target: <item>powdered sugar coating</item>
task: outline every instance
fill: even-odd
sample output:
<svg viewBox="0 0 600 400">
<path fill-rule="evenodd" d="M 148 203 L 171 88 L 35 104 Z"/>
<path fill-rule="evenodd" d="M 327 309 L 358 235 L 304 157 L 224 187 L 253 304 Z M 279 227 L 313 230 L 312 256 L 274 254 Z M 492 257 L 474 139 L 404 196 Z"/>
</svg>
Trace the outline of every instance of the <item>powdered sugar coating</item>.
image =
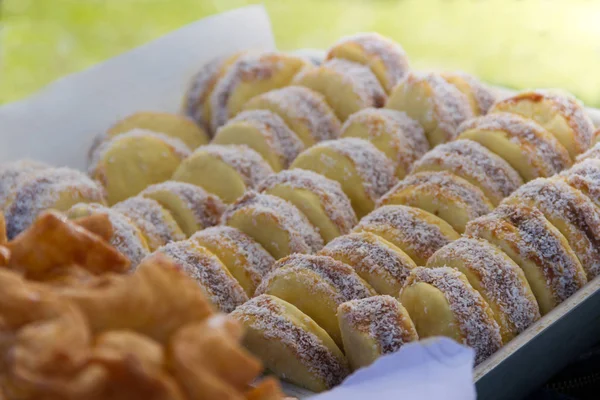
<svg viewBox="0 0 600 400">
<path fill-rule="evenodd" d="M 466 280 L 463 274 L 458 271 L 448 267 L 431 268 L 417 267 L 412 272 L 407 282 L 408 286 L 418 282 L 423 282 L 432 285 L 443 293 L 457 322 L 463 338 L 463 343 L 474 349 L 476 354 L 475 364 L 479 364 L 502 347 L 502 340 L 498 324 L 491 316 L 491 312 L 488 305 L 483 298 Z"/>
<path fill-rule="evenodd" d="M 510 194 L 523 184 L 523 180 L 515 169 L 510 166 L 506 161 L 477 142 L 467 139 L 461 139 L 442 144 L 429 151 L 413 165 L 412 172 L 418 172 L 428 170 L 432 168 L 441 168 L 465 179 L 481 188 L 487 196 L 494 204 L 498 204 L 502 199 Z"/>
<path fill-rule="evenodd" d="M 211 156 L 219 159 L 237 171 L 247 188 L 254 188 L 257 184 L 268 176 L 274 172 L 267 162 L 254 150 L 244 145 L 207 145 L 202 146 L 195 150 L 191 157 L 199 153 L 206 153 Z M 209 171 L 204 172 L 209 174 Z"/>
<path fill-rule="evenodd" d="M 397 153 L 397 158 L 391 161 L 397 164 L 401 165 L 404 171 L 408 171 L 411 165 L 429 150 L 429 145 L 423 129 L 419 123 L 408 116 L 405 112 L 389 109 L 366 108 L 351 115 L 346 121 L 342 127 L 342 137 L 351 125 L 357 124 L 365 126 L 367 129 L 370 137 L 375 138 L 387 133 L 391 135 L 391 139 L 388 144 Z"/>
<path fill-rule="evenodd" d="M 162 207 L 157 201 L 147 198 L 136 196 L 127 199 L 116 204 L 112 207 L 114 210 L 123 214 L 130 219 L 140 230 L 147 239 L 150 249 L 153 250 L 172 241 L 184 240 L 185 236 L 175 222 L 169 212 Z"/>
<path fill-rule="evenodd" d="M 86 201 L 104 203 L 104 191 L 97 183 L 79 171 L 65 167 L 44 169 L 28 175 L 26 180 L 19 185 L 11 204 L 6 211 L 6 221 L 7 235 L 10 240 L 30 226 L 35 219 L 41 212 L 54 207 L 56 202 L 65 198 L 72 198 L 75 202 Z"/>
<path fill-rule="evenodd" d="M 563 170 L 571 165 L 570 157 L 565 147 L 560 144 L 557 139 L 534 121 L 514 114 L 506 113 L 495 113 L 471 119 L 462 124 L 459 129 L 459 134 L 468 130 L 474 129 L 485 131 L 502 131 L 510 136 L 510 141 L 518 145 L 526 156 L 531 167 L 537 176 L 551 176 Z"/>
<path fill-rule="evenodd" d="M 368 67 L 357 63 L 341 59 L 332 59 L 324 62 L 320 68 L 329 69 L 340 75 L 343 79 L 344 83 L 352 87 L 354 93 L 360 100 L 364 108 L 371 107 L 382 107 L 387 97 L 377 78 Z"/>
<path fill-rule="evenodd" d="M 588 158 L 577 163 L 569 169 L 562 172 L 559 177 L 565 180 L 568 184 L 584 193 L 594 202 L 597 207 L 600 207 L 600 159 L 592 158 Z"/>
<path fill-rule="evenodd" d="M 406 247 L 401 249 L 408 253 L 418 254 L 420 258 L 427 260 L 435 251 L 452 241 L 441 230 L 439 226 L 424 220 L 421 216 L 422 211 L 411 207 L 399 205 L 387 205 L 378 208 L 363 218 L 355 228 L 354 231 L 358 232 L 363 231 L 369 231 L 375 233 L 380 230 L 384 230 L 394 237 L 393 243 L 402 242 Z"/>
<path fill-rule="evenodd" d="M 296 324 L 288 315 L 287 310 L 276 302 L 272 296 L 262 295 L 253 298 L 236 309 L 230 315 L 245 324 L 250 328 L 262 333 L 267 340 L 281 343 L 293 352 L 302 364 L 319 379 L 324 381 L 328 389 L 337 385 L 349 374 L 348 366 L 344 363 L 323 343 L 319 337 Z"/>
<path fill-rule="evenodd" d="M 262 294 L 267 291 L 272 281 L 281 275 L 296 271 L 309 270 L 317 274 L 328 287 L 328 292 L 333 289 L 335 301 L 339 305 L 347 301 L 355 299 L 359 299 L 372 296 L 376 294 L 356 273 L 353 268 L 330 257 L 318 255 L 298 254 L 293 254 L 277 261 L 273 266 L 271 273 L 265 277 L 257 289 L 256 294 Z M 322 283 L 312 282 L 310 286 L 316 287 Z"/>
<path fill-rule="evenodd" d="M 520 257 L 533 263 L 538 267 L 545 280 L 547 287 L 551 290 L 553 299 L 557 305 L 565 300 L 583 286 L 587 281 L 584 271 L 576 256 L 571 249 L 564 246 L 560 239 L 564 239 L 558 230 L 552 226 L 539 210 L 524 205 L 502 204 L 491 213 L 470 222 L 467 226 L 465 235 L 476 237 L 485 237 L 485 232 L 490 232 L 494 235 L 501 237 Z M 514 227 L 507 230 L 507 224 Z"/>
<path fill-rule="evenodd" d="M 286 169 L 296 157 L 304 148 L 304 144 L 299 138 L 285 123 L 277 114 L 267 110 L 250 110 L 243 111 L 227 122 L 221 129 L 225 128 L 230 124 L 235 124 L 241 122 L 250 124 L 256 127 L 263 136 L 269 145 L 270 149 L 276 154 L 281 161 L 282 164 Z"/>
<path fill-rule="evenodd" d="M 341 305 L 338 309 L 338 314 L 354 329 L 360 332 L 367 334 L 376 341 L 378 348 L 380 354 L 388 354 L 398 351 L 404 344 L 418 340 L 418 335 L 411 320 L 403 306 L 393 297 L 386 295 L 380 295 L 367 298 L 349 301 Z"/>
<path fill-rule="evenodd" d="M 600 159 L 600 142 L 597 142 L 589 149 L 583 153 L 579 155 L 576 159 L 577 162 L 580 162 L 584 160 L 592 158 L 595 159 Z"/>
<path fill-rule="evenodd" d="M 492 90 L 475 77 L 462 71 L 455 71 L 457 72 L 443 73 L 442 76 L 446 79 L 450 76 L 456 76 L 467 84 L 477 104 L 480 116 L 486 114 L 492 106 L 496 100 L 495 95 Z"/>
<path fill-rule="evenodd" d="M 409 69 L 408 58 L 403 48 L 397 43 L 377 33 L 372 32 L 368 33 L 360 33 L 344 37 L 334 44 L 327 54 L 326 58 L 329 59 L 343 57 L 341 53 L 346 46 L 359 46 L 365 54 L 370 60 L 367 65 L 370 67 L 378 61 L 383 64 L 385 71 L 385 79 L 378 77 L 381 84 L 388 92 L 403 78 Z"/>
<path fill-rule="evenodd" d="M 590 280 L 600 274 L 600 212 L 589 198 L 563 181 L 558 179 L 539 178 L 524 185 L 512 194 L 506 201 L 521 204 L 526 203 L 539 209 L 549 221 L 559 228 L 578 257 Z M 562 228 L 565 223 L 570 227 Z"/>
<path fill-rule="evenodd" d="M 283 185 L 295 189 L 302 189 L 310 191 L 318 197 L 324 210 L 330 219 L 338 228 L 343 235 L 347 233 L 357 224 L 357 217 L 346 194 L 342 190 L 341 185 L 337 182 L 312 171 L 300 169 L 284 170 L 268 177 L 260 183 L 257 190 L 262 192 L 279 185 Z"/>
<path fill-rule="evenodd" d="M 160 253 L 165 255 L 174 260 L 179 268 L 189 276 L 197 281 L 213 305 L 223 312 L 228 313 L 234 310 L 237 306 L 241 305 L 248 300 L 247 295 L 239 284 L 228 272 L 224 265 L 220 262 L 218 258 L 208 251 L 204 251 L 190 239 L 184 241 L 172 242 L 158 249 L 154 254 Z"/>
<path fill-rule="evenodd" d="M 140 193 L 142 197 L 146 195 L 164 191 L 171 193 L 179 198 L 193 214 L 197 223 L 203 227 L 210 227 L 218 224 L 221 216 L 226 207 L 222 200 L 217 196 L 207 192 L 201 187 L 188 183 L 173 181 L 167 181 L 149 186 Z"/>
<path fill-rule="evenodd" d="M 488 302 L 495 305 L 502 314 L 501 320 L 505 320 L 511 331 L 515 335 L 523 331 L 541 317 L 538 305 L 523 276 L 519 274 L 520 268 L 499 249 L 482 239 L 463 237 L 439 249 L 428 261 L 427 267 L 441 267 L 449 260 L 460 262 L 464 268 L 477 277 L 482 289 L 481 293 Z"/>
<path fill-rule="evenodd" d="M 240 254 L 245 261 L 243 267 L 249 274 L 251 279 L 255 286 L 259 285 L 263 278 L 271 269 L 276 260 L 258 243 L 249 236 L 235 228 L 227 226 L 215 226 L 195 233 L 190 239 L 193 240 L 200 240 L 226 249 L 235 254 Z M 236 262 L 239 262 L 239 258 L 236 258 Z"/>
<path fill-rule="evenodd" d="M 316 252 L 323 247 L 323 241 L 318 231 L 298 209 L 290 203 L 278 197 L 266 194 L 262 194 L 252 191 L 248 191 L 225 211 L 222 217 L 222 224 L 227 224 L 228 220 L 235 214 L 239 212 L 245 212 L 255 216 L 263 214 L 268 215 L 284 230 L 288 233 L 290 242 L 289 245 L 292 252 L 305 253 L 311 253 Z"/>
<path fill-rule="evenodd" d="M 134 270 L 137 266 L 149 253 L 147 246 L 141 233 L 132 221 L 124 215 L 112 209 L 99 204 L 91 203 L 92 204 L 80 203 L 72 207 L 71 210 L 83 209 L 94 214 L 104 214 L 108 217 L 113 229 L 113 233 L 110 242 L 116 249 L 127 257 L 131 263 L 131 269 Z"/>
<path fill-rule="evenodd" d="M 350 265 L 362 276 L 361 272 L 368 274 L 375 274 L 384 279 L 392 286 L 402 285 L 415 265 L 410 258 L 375 240 L 367 240 L 364 236 L 376 236 L 368 232 L 362 232 L 360 233 L 353 233 L 335 238 L 322 249 L 318 254 L 338 259 L 341 257 L 347 259 Z"/>
<path fill-rule="evenodd" d="M 428 193 L 434 196 L 435 205 L 441 207 L 446 207 L 446 203 L 450 203 L 455 207 L 461 207 L 467 214 L 470 220 L 488 213 L 493 209 L 492 205 L 480 189 L 461 178 L 447 171 L 440 171 L 438 172 L 421 172 L 410 175 L 399 182 L 383 196 L 378 200 L 378 205 L 384 205 L 394 201 L 394 196 L 399 193 L 406 190 L 410 190 L 408 197 L 409 205 L 418 205 L 420 201 L 420 197 L 422 193 Z"/>
<path fill-rule="evenodd" d="M 351 160 L 358 174 L 362 181 L 363 187 L 371 200 L 375 201 L 386 192 L 395 184 L 397 180 L 394 174 L 394 168 L 393 164 L 385 155 L 372 144 L 364 139 L 352 138 L 341 139 L 322 142 L 312 147 L 307 151 L 314 151 L 325 148 L 333 151 L 346 157 Z"/>
<path fill-rule="evenodd" d="M 28 159 L 24 159 L 13 162 L 9 162 L 0 164 L 0 212 L 9 201 L 9 198 L 16 193 L 18 185 L 25 181 L 27 177 L 36 172 L 51 167 L 47 164 Z"/>
<path fill-rule="evenodd" d="M 530 101 L 536 103 L 544 101 L 551 106 L 552 111 L 562 116 L 566 121 L 574 134 L 573 136 L 576 152 L 581 153 L 585 151 L 591 146 L 594 132 L 594 125 L 581 103 L 574 97 L 557 93 L 549 90 L 536 90 L 523 92 L 504 100 L 500 101 L 494 105 L 494 109 L 503 110 L 505 106 L 515 104 L 521 101 Z"/>
<path fill-rule="evenodd" d="M 328 140 L 335 139 L 339 137 L 341 125 L 335 114 L 322 95 L 306 87 L 293 85 L 270 91 L 260 95 L 249 101 L 248 106 L 252 108 L 254 103 L 258 104 L 265 102 L 276 105 L 279 109 L 283 110 L 289 118 L 302 123 L 310 133 L 313 139 L 317 142 L 324 140 Z"/>
</svg>

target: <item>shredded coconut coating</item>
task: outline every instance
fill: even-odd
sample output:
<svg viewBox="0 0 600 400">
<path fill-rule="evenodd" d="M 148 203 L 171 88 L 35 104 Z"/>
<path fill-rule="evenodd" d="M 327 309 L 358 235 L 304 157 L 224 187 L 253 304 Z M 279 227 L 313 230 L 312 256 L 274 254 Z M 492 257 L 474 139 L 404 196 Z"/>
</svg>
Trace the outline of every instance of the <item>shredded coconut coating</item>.
<svg viewBox="0 0 600 400">
<path fill-rule="evenodd" d="M 496 101 L 496 97 L 492 90 L 474 76 L 461 71 L 456 71 L 454 72 L 441 74 L 443 75 L 453 75 L 458 77 L 467 83 L 472 93 L 477 104 L 481 115 L 485 115 Z"/>
<path fill-rule="evenodd" d="M 586 113 L 584 108 L 580 102 L 575 98 L 571 96 L 560 94 L 547 90 L 536 90 L 523 92 L 504 100 L 498 102 L 494 107 L 501 108 L 505 105 L 514 104 L 524 100 L 536 103 L 544 101 L 551 105 L 551 110 L 562 116 L 566 121 L 574 134 L 575 146 L 578 153 L 584 152 L 591 146 L 594 132 L 594 126 L 592 121 Z"/>
<path fill-rule="evenodd" d="M 342 190 L 341 186 L 338 182 L 325 177 L 312 171 L 300 169 L 294 169 L 290 170 L 286 170 L 270 176 L 260 183 L 257 190 L 263 192 L 276 186 L 281 185 L 289 187 L 293 189 L 300 189 L 307 190 L 316 195 L 319 199 L 323 209 L 331 220 L 338 228 L 343 235 L 347 233 L 357 224 L 357 218 L 349 199 Z"/>
<path fill-rule="evenodd" d="M 148 244 L 151 250 L 156 249 L 159 245 L 163 245 L 173 241 L 177 241 L 186 239 L 184 235 L 171 217 L 169 212 L 162 207 L 157 201 L 147 198 L 136 196 L 125 200 L 116 204 L 112 207 L 114 210 L 123 214 L 131 220 L 141 231 L 148 240 Z"/>
<path fill-rule="evenodd" d="M 487 302 L 495 305 L 503 314 L 501 318 L 507 322 L 512 332 L 516 334 L 522 332 L 541 317 L 537 302 L 529 288 L 518 273 L 520 267 L 517 265 L 500 250 L 483 239 L 463 237 L 439 249 L 430 259 L 427 263 L 427 267 L 444 265 L 447 260 L 458 261 L 480 282 L 482 289 L 481 293 Z"/>
<path fill-rule="evenodd" d="M 424 259 L 428 259 L 433 253 L 451 241 L 448 237 L 444 235 L 440 228 L 436 225 L 423 220 L 420 215 L 421 211 L 411 207 L 399 205 L 387 205 L 378 208 L 363 218 L 361 220 L 354 230 L 359 232 L 386 229 L 391 235 L 395 236 L 397 241 L 404 243 L 411 252 L 418 254 Z"/>
<path fill-rule="evenodd" d="M 387 354 L 396 352 L 405 344 L 419 339 L 413 323 L 403 306 L 393 297 L 386 295 L 380 295 L 363 299 L 353 300 L 342 304 L 338 309 L 338 314 L 342 316 L 352 328 L 367 335 L 376 341 L 380 354 Z"/>
<path fill-rule="evenodd" d="M 503 204 L 487 215 L 470 222 L 467 226 L 465 235 L 475 237 L 481 237 L 484 232 L 489 231 L 495 236 L 501 237 L 522 258 L 528 260 L 537 266 L 545 279 L 547 287 L 551 290 L 556 304 L 561 303 L 582 287 L 587 281 L 584 271 L 576 256 L 571 249 L 564 246 L 561 240 L 562 236 L 558 230 L 552 226 L 540 211 L 535 208 L 522 205 Z"/>
<path fill-rule="evenodd" d="M 26 180 L 32 174 L 47 168 L 51 168 L 47 164 L 27 159 L 17 161 L 4 163 L 0 164 L 0 212 L 9 201 L 9 198 L 16 193 L 18 186 Z"/>
<path fill-rule="evenodd" d="M 441 168 L 467 180 L 481 188 L 495 205 L 523 184 L 523 180 L 515 169 L 503 159 L 475 141 L 464 139 L 454 141 L 439 145 L 427 153 L 413 165 L 412 172 L 418 172 L 432 168 Z"/>
<path fill-rule="evenodd" d="M 225 211 L 222 217 L 222 222 L 225 226 L 231 217 L 238 212 L 242 212 L 249 213 L 255 217 L 259 215 L 267 215 L 278 224 L 281 229 L 287 232 L 290 240 L 289 246 L 292 252 L 305 253 L 315 253 L 323 247 L 323 241 L 318 231 L 300 211 L 292 204 L 278 197 L 266 194 L 262 194 L 252 191 L 248 191 Z"/>
<path fill-rule="evenodd" d="M 489 306 L 480 294 L 467 282 L 462 273 L 449 267 L 430 268 L 418 267 L 412 271 L 407 283 L 408 287 L 418 282 L 422 282 L 432 285 L 443 293 L 453 314 L 457 321 L 463 338 L 463 343 L 474 349 L 476 353 L 475 364 L 479 364 L 502 347 L 502 340 L 498 324 L 491 316 Z"/>
<path fill-rule="evenodd" d="M 12 239 L 32 224 L 36 217 L 45 210 L 53 208 L 59 199 L 71 196 L 74 200 L 104 203 L 104 191 L 97 183 L 79 171 L 64 167 L 43 169 L 31 174 L 19 185 L 11 204 L 6 211 L 6 226 L 8 239 Z"/>
<path fill-rule="evenodd" d="M 340 384 L 349 373 L 349 367 L 340 361 L 322 341 L 319 337 L 294 323 L 283 306 L 276 303 L 270 295 L 262 295 L 253 298 L 236 309 L 230 315 L 243 323 L 249 328 L 262 333 L 267 340 L 280 343 L 290 350 L 309 371 L 324 382 L 330 388 Z"/>
<path fill-rule="evenodd" d="M 304 144 L 300 139 L 285 123 L 277 114 L 267 110 L 247 110 L 238 114 L 226 124 L 234 124 L 240 122 L 251 124 L 259 130 L 269 145 L 270 149 L 278 156 L 285 168 L 289 166 L 299 153 L 304 150 Z"/>
<path fill-rule="evenodd" d="M 340 56 L 338 49 L 350 45 L 354 45 L 359 46 L 366 55 L 371 59 L 370 64 L 373 64 L 378 61 L 382 63 L 385 69 L 386 73 L 387 82 L 380 81 L 381 85 L 389 92 L 397 83 L 399 83 L 409 70 L 409 64 L 407 55 L 403 48 L 397 43 L 379 34 L 370 32 L 372 33 L 360 33 L 344 37 L 334 44 L 327 54 L 326 58 L 329 59 Z"/>
<path fill-rule="evenodd" d="M 414 205 L 419 204 L 421 193 L 429 193 L 436 197 L 436 204 L 442 208 L 448 202 L 456 207 L 460 205 L 467 212 L 469 219 L 473 219 L 492 211 L 493 206 L 480 189 L 461 178 L 447 171 L 441 171 L 437 172 L 422 172 L 407 176 L 381 197 L 378 203 L 380 205 L 388 203 L 398 193 L 409 189 L 413 193 L 409 197 L 409 202 Z"/>
<path fill-rule="evenodd" d="M 346 121 L 342 127 L 342 132 L 345 132 L 352 124 L 360 124 L 368 129 L 370 137 L 375 138 L 387 133 L 392 135 L 389 144 L 395 151 L 399 157 L 392 162 L 403 166 L 404 171 L 408 171 L 413 163 L 426 153 L 429 149 L 429 145 L 422 126 L 416 121 L 411 118 L 404 112 L 390 109 L 384 109 L 368 108 L 359 111 L 351 115 Z"/>
<path fill-rule="evenodd" d="M 538 176 L 551 176 L 563 170 L 571 165 L 571 159 L 565 147 L 552 135 L 538 124 L 532 120 L 524 118 L 515 114 L 505 113 L 495 113 L 471 119 L 462 124 L 459 129 L 459 133 L 469 130 L 474 129 L 486 131 L 502 131 L 509 135 L 512 143 L 518 144 L 529 159 L 529 163 Z"/>
<path fill-rule="evenodd" d="M 267 162 L 257 152 L 245 145 L 206 145 L 198 148 L 192 155 L 192 157 L 197 153 L 206 153 L 211 156 L 219 159 L 237 171 L 247 188 L 254 188 L 257 184 L 268 176 L 274 172 Z M 203 173 L 210 173 L 210 171 L 206 171 Z"/>
<path fill-rule="evenodd" d="M 592 158 L 595 159 L 600 159 L 600 142 L 596 142 L 593 146 L 583 153 L 579 155 L 576 159 L 577 162 L 580 162 L 584 160 Z"/>
<path fill-rule="evenodd" d="M 173 242 L 161 247 L 153 254 L 160 253 L 165 255 L 174 260 L 179 268 L 187 275 L 196 280 L 213 305 L 214 305 L 222 312 L 229 313 L 249 299 L 240 284 L 231 276 L 225 267 L 216 256 L 207 251 L 199 251 L 199 246 L 189 239 L 184 241 Z"/>
<path fill-rule="evenodd" d="M 341 139 L 321 142 L 308 150 L 311 151 L 322 148 L 326 148 L 344 156 L 351 160 L 358 174 L 362 181 L 365 191 L 370 198 L 375 201 L 390 189 L 397 181 L 397 179 L 394 174 L 394 165 L 385 155 L 372 144 L 366 140 L 355 138 L 345 138 Z"/>
<path fill-rule="evenodd" d="M 292 85 L 283 88 L 270 91 L 255 97 L 258 101 L 265 101 L 276 105 L 285 111 L 286 115 L 295 120 L 300 121 L 305 125 L 315 141 L 331 140 L 339 137 L 341 124 L 334 112 L 327 103 L 323 95 L 305 87 Z"/>
<path fill-rule="evenodd" d="M 131 270 L 134 270 L 141 261 L 145 257 L 150 253 L 141 233 L 133 222 L 126 216 L 112 209 L 99 204 L 93 203 L 88 204 L 80 203 L 71 208 L 76 209 L 79 207 L 83 207 L 95 214 L 104 214 L 108 217 L 113 229 L 113 233 L 110 242 L 115 248 L 129 259 L 131 263 Z"/>
<path fill-rule="evenodd" d="M 192 211 L 196 221 L 203 227 L 210 227 L 218 224 L 221 216 L 226 207 L 222 200 L 217 196 L 207 192 L 201 187 L 188 183 L 173 181 L 166 181 L 161 183 L 155 184 L 148 187 L 141 192 L 140 196 L 164 191 L 169 192 L 178 197 L 188 209 Z"/>
<path fill-rule="evenodd" d="M 391 285 L 402 285 L 408 276 L 411 269 L 415 267 L 414 263 L 408 256 L 397 251 L 375 240 L 367 240 L 364 236 L 377 236 L 368 232 L 362 232 L 360 233 L 353 233 L 335 238 L 322 249 L 318 254 L 335 258 L 342 256 L 348 259 L 350 264 L 361 276 L 361 272 L 371 274 L 375 274 L 385 279 Z"/>
<path fill-rule="evenodd" d="M 590 280 L 600 273 L 600 211 L 589 198 L 563 181 L 558 179 L 539 178 L 524 185 L 512 194 L 508 200 L 517 203 L 526 203 L 539 209 L 552 224 L 561 226 L 554 221 L 559 221 L 570 226 L 567 231 L 560 229 L 579 259 Z"/>
<path fill-rule="evenodd" d="M 579 162 L 569 169 L 564 171 L 560 174 L 560 178 L 565 180 L 568 184 L 584 193 L 594 202 L 597 207 L 600 207 L 600 159 L 590 158 Z"/>
<path fill-rule="evenodd" d="M 227 226 L 215 226 L 195 233 L 190 239 L 193 240 L 201 240 L 227 250 L 232 253 L 239 254 L 245 261 L 243 267 L 249 274 L 252 281 L 255 286 L 259 285 L 263 278 L 271 269 L 276 260 L 258 243 L 249 236 L 235 228 Z M 236 263 L 241 261 L 238 257 Z"/>
<path fill-rule="evenodd" d="M 311 282 L 312 287 L 326 286 L 328 291 L 334 290 L 335 302 L 339 305 L 350 300 L 370 297 L 376 294 L 358 275 L 353 268 L 328 256 L 301 254 L 293 254 L 277 261 L 273 266 L 271 273 L 264 278 L 261 284 L 256 291 L 257 295 L 265 293 L 268 289 L 272 280 L 281 275 L 297 271 L 309 270 L 317 274 L 322 280 L 322 282 Z"/>
<path fill-rule="evenodd" d="M 387 96 L 376 77 L 369 68 L 357 63 L 341 59 L 332 59 L 324 62 L 321 68 L 327 68 L 334 71 L 339 74 L 344 78 L 344 82 L 354 88 L 354 92 L 362 101 L 365 107 L 383 107 Z"/>
</svg>

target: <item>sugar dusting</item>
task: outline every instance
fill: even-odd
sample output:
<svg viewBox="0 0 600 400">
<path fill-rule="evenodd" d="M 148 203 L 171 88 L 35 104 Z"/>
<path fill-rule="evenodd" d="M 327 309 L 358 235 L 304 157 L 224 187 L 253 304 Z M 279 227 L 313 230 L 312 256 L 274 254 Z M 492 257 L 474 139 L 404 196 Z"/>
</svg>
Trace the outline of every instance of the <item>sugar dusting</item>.
<svg viewBox="0 0 600 400">
<path fill-rule="evenodd" d="M 574 166 L 569 169 L 564 171 L 560 174 L 560 178 L 564 179 L 571 186 L 583 192 L 600 208 L 600 159 L 588 158 L 575 164 Z"/>
<path fill-rule="evenodd" d="M 418 282 L 425 282 L 435 287 L 443 293 L 453 314 L 457 321 L 465 344 L 473 348 L 476 353 L 476 364 L 480 363 L 501 348 L 502 340 L 499 327 L 495 320 L 488 314 L 489 306 L 480 294 L 467 283 L 460 278 L 464 276 L 458 271 L 448 267 L 429 268 L 423 267 L 416 267 L 412 273 L 408 285 Z"/>
<path fill-rule="evenodd" d="M 461 71 L 457 71 L 448 74 L 456 76 L 463 80 L 469 87 L 474 97 L 479 109 L 479 113 L 482 115 L 486 114 L 492 106 L 496 100 L 495 95 L 491 89 L 474 76 Z M 448 73 L 444 73 L 442 76 L 446 75 Z"/>
<path fill-rule="evenodd" d="M 301 169 L 293 169 L 280 172 L 270 176 L 260 183 L 257 190 L 262 192 L 279 185 L 283 185 L 295 189 L 302 189 L 310 191 L 318 197 L 324 210 L 333 223 L 336 225 L 342 234 L 348 233 L 357 223 L 357 218 L 349 199 L 343 191 L 339 183 L 314 172 Z"/>
<path fill-rule="evenodd" d="M 0 212 L 7 203 L 11 195 L 14 195 L 19 185 L 25 181 L 32 173 L 51 167 L 47 164 L 28 159 L 24 159 L 13 162 L 9 162 L 0 164 Z"/>
<path fill-rule="evenodd" d="M 579 155 L 576 159 L 577 162 L 580 162 L 584 160 L 592 158 L 595 159 L 600 159 L 600 142 L 597 142 L 589 149 L 583 153 Z"/>
<path fill-rule="evenodd" d="M 262 333 L 267 340 L 281 343 L 292 352 L 307 369 L 330 388 L 340 384 L 349 373 L 348 366 L 340 361 L 315 334 L 304 329 L 293 322 L 285 308 L 277 303 L 271 296 L 262 295 L 253 298 L 236 309 L 230 315 L 243 323 L 252 329 Z"/>
<path fill-rule="evenodd" d="M 325 61 L 320 68 L 329 69 L 333 71 L 341 76 L 345 84 L 353 88 L 353 91 L 361 103 L 361 108 L 374 107 L 383 107 L 386 99 L 386 94 L 378 80 L 369 67 L 353 62 L 342 59 L 333 59 Z"/>
<path fill-rule="evenodd" d="M 165 254 L 176 262 L 179 268 L 198 283 L 212 303 L 223 312 L 228 313 L 234 310 L 237 306 L 241 305 L 249 299 L 240 285 L 231 275 L 217 257 L 206 251 L 199 251 L 199 247 L 191 240 L 172 242 L 160 248 L 153 254 L 160 253 Z"/>
</svg>

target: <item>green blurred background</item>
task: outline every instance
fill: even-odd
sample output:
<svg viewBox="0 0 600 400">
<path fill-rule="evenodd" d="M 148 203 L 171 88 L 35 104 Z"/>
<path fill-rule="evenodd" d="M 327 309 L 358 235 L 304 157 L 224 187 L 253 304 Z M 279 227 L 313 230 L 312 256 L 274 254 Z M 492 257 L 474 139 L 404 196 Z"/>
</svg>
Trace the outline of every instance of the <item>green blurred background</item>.
<svg viewBox="0 0 600 400">
<path fill-rule="evenodd" d="M 600 0 L 289 0 L 263 0 L 272 20 L 277 42 L 281 50 L 305 47 L 325 48 L 342 35 L 363 31 L 378 31 L 399 41 L 409 54 L 416 68 L 462 69 L 475 74 L 489 82 L 517 88 L 536 87 L 561 87 L 571 91 L 590 105 L 600 106 Z M 58 77 L 80 70 L 152 39 L 202 17 L 258 1 L 221 0 L 4 0 L 2 14 L 2 65 L 0 85 L 0 103 L 22 98 Z"/>
</svg>

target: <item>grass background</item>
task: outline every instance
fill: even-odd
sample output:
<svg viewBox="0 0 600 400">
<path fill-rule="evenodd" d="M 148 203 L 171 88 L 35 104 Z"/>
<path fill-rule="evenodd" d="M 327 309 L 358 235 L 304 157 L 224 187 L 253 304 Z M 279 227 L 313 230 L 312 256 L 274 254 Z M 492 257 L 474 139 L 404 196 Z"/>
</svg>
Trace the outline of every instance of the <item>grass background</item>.
<svg viewBox="0 0 600 400">
<path fill-rule="evenodd" d="M 560 87 L 571 91 L 587 103 L 600 107 L 600 0 L 288 0 L 263 0 L 271 17 L 278 44 L 281 49 L 305 47 L 325 48 L 342 35 L 363 31 L 378 31 L 399 41 L 410 55 L 413 65 L 417 68 L 461 69 L 473 73 L 490 82 L 517 88 L 536 87 Z M 0 78 L 0 103 L 24 97 L 60 76 L 82 69 L 141 44 L 202 17 L 258 1 L 230 0 L 4 0 L 2 6 L 2 46 Z"/>
</svg>

